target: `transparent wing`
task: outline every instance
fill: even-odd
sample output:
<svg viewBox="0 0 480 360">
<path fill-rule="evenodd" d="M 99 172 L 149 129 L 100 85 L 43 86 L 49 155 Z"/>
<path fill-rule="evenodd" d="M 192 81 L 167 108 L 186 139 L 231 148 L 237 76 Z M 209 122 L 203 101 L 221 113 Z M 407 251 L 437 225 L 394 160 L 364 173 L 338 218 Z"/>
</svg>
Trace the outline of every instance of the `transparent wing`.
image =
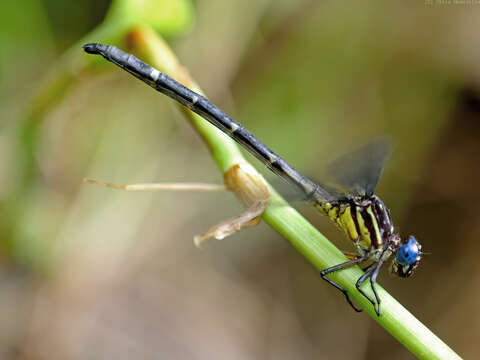
<svg viewBox="0 0 480 360">
<path fill-rule="evenodd" d="M 377 187 L 386 161 L 391 152 L 391 143 L 388 139 L 382 138 L 373 141 L 353 151 L 342 156 L 329 165 L 328 169 L 328 173 L 334 183 L 338 183 L 341 188 L 336 192 L 349 192 L 361 196 L 367 195 L 368 196 L 373 195 Z"/>
<path fill-rule="evenodd" d="M 391 152 L 391 142 L 385 138 L 381 138 L 370 142 L 363 146 L 341 156 L 329 164 L 325 170 L 324 175 L 319 178 L 311 178 L 325 191 L 331 195 L 329 199 L 347 199 L 352 194 L 358 196 L 373 195 L 377 187 L 386 161 Z M 291 202 L 302 203 L 311 200 L 302 192 L 271 173 L 259 170 L 271 185 L 285 198 Z"/>
</svg>

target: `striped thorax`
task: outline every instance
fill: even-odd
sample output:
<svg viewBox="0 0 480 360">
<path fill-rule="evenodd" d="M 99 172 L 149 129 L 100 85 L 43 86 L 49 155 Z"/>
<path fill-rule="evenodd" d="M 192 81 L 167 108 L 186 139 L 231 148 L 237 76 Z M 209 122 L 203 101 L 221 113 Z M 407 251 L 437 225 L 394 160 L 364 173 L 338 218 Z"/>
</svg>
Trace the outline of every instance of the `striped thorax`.
<svg viewBox="0 0 480 360">
<path fill-rule="evenodd" d="M 373 251 L 382 251 L 386 242 L 390 239 L 394 231 L 394 229 L 389 211 L 380 199 L 375 195 L 363 198 L 355 197 L 340 200 L 336 202 L 317 203 L 316 208 L 329 217 L 363 253 Z"/>
</svg>

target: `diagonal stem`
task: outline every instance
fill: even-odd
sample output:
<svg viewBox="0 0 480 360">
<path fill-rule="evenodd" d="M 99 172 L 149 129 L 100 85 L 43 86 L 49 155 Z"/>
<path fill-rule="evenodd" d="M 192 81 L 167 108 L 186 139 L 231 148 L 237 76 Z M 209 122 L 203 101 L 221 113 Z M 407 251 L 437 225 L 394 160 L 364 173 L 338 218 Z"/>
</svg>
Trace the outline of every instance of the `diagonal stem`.
<svg viewBox="0 0 480 360">
<path fill-rule="evenodd" d="M 417 357 L 423 359 L 459 359 L 460 357 L 383 289 L 377 285 L 378 294 L 382 300 L 382 316 L 378 317 L 368 300 L 355 289 L 355 283 L 364 273 L 357 267 L 353 267 L 331 274 L 333 280 L 347 290 L 354 301 L 359 305 L 393 336 L 407 348 Z M 315 228 L 294 209 L 289 206 L 271 187 L 271 201 L 276 205 L 267 207 L 262 217 L 269 225 L 284 237 L 319 270 L 347 261 L 346 257 Z M 168 46 L 158 35 L 148 28 L 136 28 L 128 37 L 130 48 L 136 55 L 161 71 L 166 73 L 193 90 L 202 93 L 199 88 L 180 64 Z M 184 107 L 180 107 L 186 118 L 205 141 L 220 169 L 225 173 L 228 169 L 237 164 L 246 162 L 235 143 L 227 136 L 200 117 Z M 364 291 L 372 296 L 372 291 L 366 287 Z"/>
</svg>

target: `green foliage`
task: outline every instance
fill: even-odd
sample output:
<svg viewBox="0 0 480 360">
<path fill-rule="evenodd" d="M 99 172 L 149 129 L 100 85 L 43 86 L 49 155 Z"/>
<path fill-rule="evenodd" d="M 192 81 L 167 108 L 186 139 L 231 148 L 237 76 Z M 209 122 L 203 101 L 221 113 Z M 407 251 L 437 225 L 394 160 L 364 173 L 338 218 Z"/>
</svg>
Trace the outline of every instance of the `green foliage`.
<svg viewBox="0 0 480 360">
<path fill-rule="evenodd" d="M 142 26 L 150 26 L 162 35 L 167 36 L 177 35 L 186 31 L 191 28 L 194 17 L 193 8 L 190 0 L 178 0 L 174 1 L 168 0 L 147 0 L 143 1 L 127 0 L 114 0 L 104 22 L 111 24 L 119 24 L 123 27 Z"/>
</svg>

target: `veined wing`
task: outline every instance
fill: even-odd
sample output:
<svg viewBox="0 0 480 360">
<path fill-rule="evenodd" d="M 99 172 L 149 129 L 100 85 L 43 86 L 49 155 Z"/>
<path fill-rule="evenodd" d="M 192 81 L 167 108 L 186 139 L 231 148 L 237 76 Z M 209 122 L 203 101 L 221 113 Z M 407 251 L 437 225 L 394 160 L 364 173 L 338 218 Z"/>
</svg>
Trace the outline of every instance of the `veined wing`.
<svg viewBox="0 0 480 360">
<path fill-rule="evenodd" d="M 342 156 L 329 165 L 328 170 L 329 175 L 335 183 L 339 184 L 341 188 L 336 192 L 352 193 L 359 196 L 369 196 L 373 195 L 378 185 L 386 161 L 391 152 L 391 142 L 384 138 L 380 138 Z M 332 188 L 329 192 L 334 192 Z"/>
</svg>

